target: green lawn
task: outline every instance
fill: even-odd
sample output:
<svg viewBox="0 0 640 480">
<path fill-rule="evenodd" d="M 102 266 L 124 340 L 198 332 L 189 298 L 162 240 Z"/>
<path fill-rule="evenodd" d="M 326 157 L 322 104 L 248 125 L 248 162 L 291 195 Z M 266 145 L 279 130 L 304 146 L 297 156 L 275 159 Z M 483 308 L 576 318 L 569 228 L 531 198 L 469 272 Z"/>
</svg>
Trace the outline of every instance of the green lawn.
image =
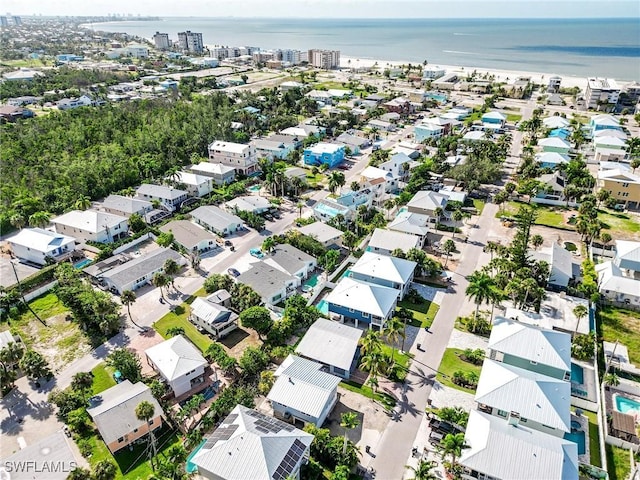
<svg viewBox="0 0 640 480">
<path fill-rule="evenodd" d="M 93 381 L 93 394 L 95 395 L 111 387 L 117 385 L 112 375 L 112 369 L 103 362 L 94 368 L 91 372 L 94 376 Z"/>
<path fill-rule="evenodd" d="M 521 120 L 522 119 L 522 115 L 518 114 L 513 114 L 509 113 L 505 116 L 507 116 L 507 122 L 517 122 Z"/>
<path fill-rule="evenodd" d="M 626 480 L 631 472 L 629 451 L 609 444 L 606 444 L 607 459 L 609 480 Z"/>
<path fill-rule="evenodd" d="M 408 369 L 409 365 L 412 355 L 410 354 L 400 352 L 399 348 L 395 350 L 394 358 L 396 365 Z M 384 344 L 382 346 L 383 353 L 391 357 L 393 350 L 391 346 Z"/>
<path fill-rule="evenodd" d="M 530 206 L 536 211 L 537 215 L 535 224 L 540 225 L 571 230 L 575 230 L 573 226 L 569 225 L 566 221 L 563 213 L 566 209 L 563 207 L 555 207 L 531 203 Z M 520 206 L 527 205 L 525 202 L 509 201 L 502 205 L 496 214 L 497 219 L 503 216 L 509 217 L 517 214 Z"/>
<path fill-rule="evenodd" d="M 29 304 L 32 310 L 43 320 L 69 311 L 62 303 L 54 293 L 50 292 L 30 302 Z M 27 311 L 21 315 L 17 322 L 12 322 L 13 325 L 22 325 L 36 319 L 30 311 Z"/>
<path fill-rule="evenodd" d="M 373 398 L 387 409 L 393 408 L 396 404 L 396 400 L 391 396 L 379 390 L 374 395 L 371 387 L 365 385 L 361 385 L 355 382 L 347 380 L 340 381 L 340 386 L 345 389 L 362 395 L 371 399 L 373 394 Z"/>
<path fill-rule="evenodd" d="M 597 311 L 600 317 L 602 336 L 605 341 L 614 342 L 618 340 L 628 348 L 630 362 L 640 367 L 640 312 L 637 312 L 609 306 L 604 306 Z"/>
<path fill-rule="evenodd" d="M 470 389 L 462 387 L 453 383 L 451 379 L 456 371 L 471 372 L 475 372 L 480 376 L 481 367 L 464 361 L 458 357 L 464 350 L 451 348 L 446 349 L 437 373 L 437 380 L 444 385 L 469 393 L 475 392 L 475 389 Z"/>
<path fill-rule="evenodd" d="M 597 413 L 587 411 L 583 411 L 584 415 L 589 419 L 589 438 L 590 460 L 591 464 L 598 467 L 602 467 L 601 458 L 599 437 L 598 422 Z"/>
<path fill-rule="evenodd" d="M 187 337 L 203 352 L 213 343 L 213 340 L 207 336 L 199 332 L 196 328 L 188 319 L 190 311 L 190 304 L 186 302 L 175 308 L 174 312 L 169 312 L 159 320 L 153 324 L 153 328 L 164 338 L 168 338 L 166 331 L 173 327 L 182 327 Z"/>
<path fill-rule="evenodd" d="M 403 307 L 413 312 L 414 320 L 410 325 L 423 328 L 430 327 L 439 309 L 439 305 L 424 299 L 424 303 L 418 304 L 411 303 L 407 300 L 398 301 L 398 308 Z"/>
<path fill-rule="evenodd" d="M 627 237 L 631 234 L 640 232 L 640 223 L 634 220 L 634 218 L 624 213 L 610 212 L 599 210 L 598 219 L 605 224 L 605 229 L 608 229 L 613 238 L 619 238 L 620 236 Z"/>
<path fill-rule="evenodd" d="M 477 214 L 480 215 L 484 209 L 486 202 L 480 199 L 473 199 L 473 204 L 477 211 Z"/>
</svg>

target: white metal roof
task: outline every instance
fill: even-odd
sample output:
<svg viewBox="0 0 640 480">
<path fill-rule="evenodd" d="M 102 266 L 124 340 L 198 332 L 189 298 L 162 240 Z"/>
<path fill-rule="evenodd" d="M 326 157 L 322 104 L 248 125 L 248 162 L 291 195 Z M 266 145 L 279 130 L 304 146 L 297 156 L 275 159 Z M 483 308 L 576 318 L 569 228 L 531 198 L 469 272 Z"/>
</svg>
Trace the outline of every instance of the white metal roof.
<svg viewBox="0 0 640 480">
<path fill-rule="evenodd" d="M 617 261 L 615 262 L 622 268 L 626 268 L 620 264 L 620 260 L 632 262 L 640 262 L 640 242 L 632 241 L 620 240 L 616 240 L 615 245 L 616 257 Z"/>
<path fill-rule="evenodd" d="M 407 206 L 410 207 L 419 208 L 429 210 L 434 210 L 439 207 L 444 209 L 448 201 L 448 197 L 439 193 L 432 191 L 418 191 L 408 203 Z"/>
<path fill-rule="evenodd" d="M 342 279 L 326 298 L 327 303 L 338 305 L 356 311 L 365 313 L 382 318 L 386 318 L 395 306 L 398 295 L 398 290 L 362 281 L 355 280 L 347 277 Z"/>
<path fill-rule="evenodd" d="M 320 318 L 310 327 L 299 343 L 295 351 L 299 354 L 324 364 L 331 365 L 349 372 L 357 349 L 359 340 L 364 331 L 338 322 Z"/>
<path fill-rule="evenodd" d="M 636 175 L 631 172 L 618 168 L 619 169 L 603 170 L 598 170 L 598 179 L 607 180 L 618 182 L 631 183 L 640 183 L 640 176 Z"/>
<path fill-rule="evenodd" d="M 198 349 L 181 335 L 177 335 L 144 351 L 147 356 L 154 364 L 167 381 L 171 381 L 182 376 L 191 370 L 208 365 L 208 363 L 200 353 Z"/>
<path fill-rule="evenodd" d="M 309 151 L 313 154 L 320 155 L 324 153 L 328 153 L 332 154 L 340 150 L 340 149 L 344 149 L 344 146 L 336 144 L 328 143 L 318 143 L 306 148 L 304 152 Z"/>
<path fill-rule="evenodd" d="M 19 233 L 8 239 L 9 243 L 31 248 L 40 252 L 48 253 L 67 244 L 76 242 L 74 238 L 39 228 L 29 228 L 25 229 L 21 229 Z"/>
<path fill-rule="evenodd" d="M 361 172 L 361 176 L 367 179 L 385 178 L 391 178 L 392 176 L 391 172 L 382 169 L 377 167 L 368 166 Z"/>
<path fill-rule="evenodd" d="M 209 150 L 224 152 L 228 152 L 236 154 L 244 153 L 250 148 L 249 145 L 230 142 L 216 141 L 209 145 Z"/>
<path fill-rule="evenodd" d="M 485 359 L 476 391 L 475 401 L 482 404 L 508 412 L 517 412 L 522 417 L 570 433 L 570 416 L 571 386 L 570 382 L 550 377 L 489 359 Z"/>
<path fill-rule="evenodd" d="M 596 271 L 599 277 L 599 291 L 602 292 L 608 291 L 636 297 L 640 297 L 640 281 L 622 275 L 622 271 L 613 262 L 609 261 L 596 265 Z"/>
<path fill-rule="evenodd" d="M 237 207 L 239 210 L 252 211 L 260 209 L 267 209 L 271 207 L 270 202 L 266 198 L 258 196 L 241 196 L 231 200 L 224 204 L 229 208 L 233 208 Z"/>
<path fill-rule="evenodd" d="M 472 409 L 466 428 L 465 442 L 470 448 L 464 449 L 459 462 L 464 466 L 495 478 L 525 480 L 578 480 L 578 455 L 576 443 L 531 429 L 521 425 L 514 426 L 501 419 Z"/>
<path fill-rule="evenodd" d="M 323 243 L 341 238 L 345 234 L 340 230 L 335 228 L 323 222 L 317 221 L 313 223 L 299 228 L 298 229 L 299 232 L 304 235 L 310 236 Z"/>
<path fill-rule="evenodd" d="M 127 221 L 126 217 L 93 210 L 87 210 L 83 211 L 77 210 L 73 210 L 51 220 L 52 223 L 64 225 L 93 233 L 97 233 L 105 230 L 105 228 L 110 228 Z"/>
<path fill-rule="evenodd" d="M 544 139 L 543 139 L 538 142 L 539 145 L 545 147 L 565 148 L 567 149 L 571 148 L 571 144 L 564 140 L 558 137 L 549 137 Z"/>
<path fill-rule="evenodd" d="M 216 206 L 210 205 L 205 205 L 197 208 L 190 213 L 192 217 L 218 230 L 224 230 L 232 225 L 241 225 L 243 222 L 241 218 L 231 213 L 225 211 Z"/>
<path fill-rule="evenodd" d="M 404 233 L 396 231 L 376 228 L 373 233 L 368 245 L 370 247 L 382 249 L 392 252 L 396 249 L 400 249 L 406 252 L 413 248 L 418 248 L 420 243 L 420 238 L 414 234 Z"/>
<path fill-rule="evenodd" d="M 567 333 L 545 329 L 502 317 L 495 317 L 487 348 L 519 357 L 542 364 L 567 371 L 571 370 L 571 336 Z"/>
<path fill-rule="evenodd" d="M 560 128 L 564 128 L 570 125 L 570 121 L 565 118 L 560 116 L 552 116 L 543 119 L 542 122 L 546 129 L 547 128 L 553 129 Z"/>
<path fill-rule="evenodd" d="M 541 152 L 535 156 L 536 161 L 540 163 L 557 164 L 568 163 L 569 159 L 568 156 L 561 154 L 557 152 Z"/>
<path fill-rule="evenodd" d="M 463 136 L 463 140 L 471 140 L 473 141 L 486 139 L 485 133 L 483 131 L 479 130 L 473 130 L 468 132 Z"/>
<path fill-rule="evenodd" d="M 376 278 L 399 283 L 406 283 L 410 280 L 417 265 L 416 262 L 404 259 L 369 252 L 365 252 L 356 263 L 356 264 L 349 268 L 351 272 L 370 276 Z"/>
<path fill-rule="evenodd" d="M 195 173 L 182 171 L 176 173 L 179 178 L 177 182 L 187 185 L 193 185 L 197 186 L 206 184 L 211 183 L 211 178 L 206 176 Z"/>
<path fill-rule="evenodd" d="M 204 162 L 192 166 L 190 170 L 197 172 L 203 172 L 213 174 L 223 175 L 232 171 L 235 171 L 234 167 L 226 165 L 220 163 Z"/>
<path fill-rule="evenodd" d="M 590 122 L 595 125 L 616 127 L 619 127 L 620 124 L 619 120 L 610 115 L 604 114 L 596 115 L 591 118 Z"/>
<path fill-rule="evenodd" d="M 497 119 L 503 121 L 507 120 L 507 116 L 497 111 L 492 111 L 486 113 L 482 115 L 482 120 L 489 119 Z"/>
<path fill-rule="evenodd" d="M 232 312 L 222 305 L 212 302 L 198 296 L 191 305 L 191 313 L 201 319 L 206 323 L 210 325 L 223 323 L 237 318 L 237 315 Z"/>
<path fill-rule="evenodd" d="M 390 222 L 387 227 L 391 230 L 403 232 L 421 236 L 426 235 L 429 231 L 427 225 L 429 218 L 428 216 L 405 211 L 397 215 L 395 219 Z"/>
<path fill-rule="evenodd" d="M 334 393 L 341 379 L 334 375 L 321 371 L 322 364 L 290 354 L 276 372 L 277 379 L 267 397 L 271 401 L 291 408 L 315 418 L 319 418 L 329 402 L 335 397 Z"/>
<path fill-rule="evenodd" d="M 200 474 L 206 477 L 233 480 L 265 480 L 269 479 L 284 480 L 298 468 L 314 437 L 290 425 L 238 404 L 209 438 L 210 439 L 193 458 L 192 462 L 197 465 Z M 295 463 L 285 461 L 295 443 L 303 450 Z M 260 425 L 268 425 L 272 430 L 265 433 Z M 222 433 L 225 429 L 228 433 L 227 440 Z"/>
</svg>

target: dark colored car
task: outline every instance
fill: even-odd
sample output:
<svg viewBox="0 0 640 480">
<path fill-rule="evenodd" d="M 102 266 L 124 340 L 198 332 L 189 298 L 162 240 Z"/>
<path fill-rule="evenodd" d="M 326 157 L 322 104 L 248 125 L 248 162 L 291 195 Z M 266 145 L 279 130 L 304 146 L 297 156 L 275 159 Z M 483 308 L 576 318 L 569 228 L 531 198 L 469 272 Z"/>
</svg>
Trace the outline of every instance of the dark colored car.
<svg viewBox="0 0 640 480">
<path fill-rule="evenodd" d="M 229 268 L 227 271 L 231 276 L 236 277 L 240 276 L 240 272 L 237 270 L 233 268 Z"/>
<path fill-rule="evenodd" d="M 229 247 L 234 245 L 232 243 L 230 240 L 229 240 L 225 240 L 224 245 Z"/>
<path fill-rule="evenodd" d="M 268 213 L 264 215 L 265 219 L 271 221 L 275 220 L 274 219 L 274 218 L 270 213 L 269 215 Z"/>
</svg>

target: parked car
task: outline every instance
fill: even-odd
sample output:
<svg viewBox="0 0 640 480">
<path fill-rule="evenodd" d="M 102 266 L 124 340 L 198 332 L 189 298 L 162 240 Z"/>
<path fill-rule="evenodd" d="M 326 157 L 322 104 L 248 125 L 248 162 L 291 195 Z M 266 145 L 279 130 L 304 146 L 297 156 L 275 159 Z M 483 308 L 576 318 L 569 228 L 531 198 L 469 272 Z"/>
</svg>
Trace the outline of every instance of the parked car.
<svg viewBox="0 0 640 480">
<path fill-rule="evenodd" d="M 250 249 L 250 255 L 260 259 L 265 257 L 263 256 L 265 256 L 263 252 L 258 248 L 254 248 Z"/>
<path fill-rule="evenodd" d="M 267 212 L 264 216 L 266 220 L 270 221 L 274 221 L 274 216 L 268 213 Z"/>
<path fill-rule="evenodd" d="M 231 276 L 236 277 L 240 276 L 240 272 L 237 270 L 233 268 L 229 268 L 227 271 Z"/>
<path fill-rule="evenodd" d="M 229 240 L 225 240 L 224 242 L 224 246 L 229 246 L 227 247 L 233 246 L 232 242 Z"/>
</svg>

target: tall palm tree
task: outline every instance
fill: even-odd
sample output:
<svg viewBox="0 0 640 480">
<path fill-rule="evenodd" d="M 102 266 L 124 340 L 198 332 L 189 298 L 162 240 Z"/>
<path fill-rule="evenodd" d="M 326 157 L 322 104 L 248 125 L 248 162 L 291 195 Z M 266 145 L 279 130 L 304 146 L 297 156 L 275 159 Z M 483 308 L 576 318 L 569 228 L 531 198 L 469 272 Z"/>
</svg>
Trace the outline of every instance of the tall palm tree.
<svg viewBox="0 0 640 480">
<path fill-rule="evenodd" d="M 5 347 L 0 350 L 0 362 L 7 368 L 12 367 L 18 363 L 24 354 L 24 350 L 21 344 L 17 342 L 9 342 Z"/>
<path fill-rule="evenodd" d="M 452 239 L 447 239 L 444 243 L 442 247 L 443 251 L 445 254 L 447 258 L 446 257 L 444 268 L 447 266 L 451 253 L 455 251 L 456 250 L 456 246 Z"/>
<path fill-rule="evenodd" d="M 437 219 L 437 223 L 440 223 L 441 218 L 444 212 L 443 208 L 441 207 L 436 207 L 436 209 L 434 211 L 435 214 Z"/>
<path fill-rule="evenodd" d="M 462 221 L 464 217 L 464 215 L 462 211 L 458 209 L 454 211 L 452 215 L 452 219 L 456 224 Z M 454 224 L 452 231 L 452 238 L 456 237 L 455 236 L 456 231 L 456 227 Z"/>
<path fill-rule="evenodd" d="M 76 201 L 74 205 L 75 208 L 79 210 L 86 210 L 91 207 L 91 202 L 90 198 L 84 195 L 81 195 Z"/>
<path fill-rule="evenodd" d="M 401 337 L 404 345 L 404 340 L 406 336 L 405 329 L 405 325 L 399 318 L 395 316 L 388 320 L 385 324 L 383 331 L 384 334 L 388 340 L 392 345 L 392 367 L 395 363 L 396 344 Z"/>
<path fill-rule="evenodd" d="M 165 287 L 170 283 L 169 277 L 165 274 L 161 272 L 156 272 L 152 278 L 152 282 L 153 286 L 160 289 L 161 298 L 164 300 L 163 289 Z"/>
<path fill-rule="evenodd" d="M 359 424 L 358 418 L 356 412 L 346 412 L 341 415 L 341 421 L 340 426 L 345 429 L 344 434 L 343 450 L 342 453 L 344 455 L 347 449 L 347 443 L 348 439 L 347 434 L 349 430 L 356 428 Z"/>
<path fill-rule="evenodd" d="M 135 322 L 132 317 L 130 310 L 130 306 L 135 303 L 137 297 L 134 291 L 130 290 L 126 290 L 121 293 L 120 299 L 122 304 L 126 306 L 128 315 L 130 320 L 137 328 L 143 328 Z"/>
<path fill-rule="evenodd" d="M 366 333 L 361 340 L 361 349 L 363 354 L 367 354 L 376 352 L 380 352 L 382 349 L 382 343 L 380 339 L 380 334 L 377 330 L 369 329 Z"/>
<path fill-rule="evenodd" d="M 273 237 L 269 236 L 270 237 L 266 237 L 262 244 L 262 249 L 269 253 L 273 250 L 276 245 L 276 243 Z"/>
<path fill-rule="evenodd" d="M 473 300 L 476 305 L 476 308 L 474 317 L 477 319 L 479 310 L 481 304 L 490 301 L 493 289 L 495 284 L 492 278 L 484 272 L 476 271 L 468 277 L 469 283 L 466 289 L 466 295 Z"/>
<path fill-rule="evenodd" d="M 437 466 L 436 462 L 423 460 L 421 459 L 416 467 L 408 466 L 407 464 L 406 468 L 412 471 L 413 477 L 409 480 L 437 480 L 440 478 L 432 470 Z"/>
<path fill-rule="evenodd" d="M 329 174 L 328 179 L 328 185 L 329 189 L 332 194 L 339 188 L 345 185 L 346 179 L 344 173 L 338 171 L 334 171 Z"/>
<path fill-rule="evenodd" d="M 442 440 L 440 446 L 440 452 L 443 459 L 448 455 L 451 457 L 451 469 L 455 469 L 457 463 L 457 459 L 461 456 L 463 448 L 469 448 L 465 443 L 464 433 L 457 433 L 455 434 L 447 434 Z"/>
<path fill-rule="evenodd" d="M 150 425 L 149 421 L 154 418 L 155 412 L 155 407 L 150 402 L 146 401 L 142 401 L 135 407 L 135 413 L 138 420 L 145 421 L 149 428 L 149 457 L 152 468 L 155 471 L 154 459 L 156 455 L 155 437 L 153 431 Z"/>
<path fill-rule="evenodd" d="M 168 258 L 165 262 L 163 266 L 163 270 L 165 274 L 169 277 L 172 288 L 174 285 L 175 276 L 180 270 L 180 266 L 174 259 Z"/>
<path fill-rule="evenodd" d="M 51 216 L 49 212 L 43 211 L 38 211 L 29 216 L 28 220 L 29 226 L 34 227 L 44 228 L 49 224 Z"/>
<path fill-rule="evenodd" d="M 581 319 L 585 317 L 586 316 L 588 312 L 588 308 L 584 305 L 577 305 L 573 310 L 573 314 L 576 316 L 577 320 L 576 327 L 574 331 L 574 335 L 577 334 Z"/>
<path fill-rule="evenodd" d="M 395 203 L 394 199 L 389 199 L 391 198 L 384 200 L 383 207 L 386 209 L 387 213 L 387 218 L 389 218 L 389 216 L 391 209 L 393 209 L 395 205 Z"/>
</svg>

